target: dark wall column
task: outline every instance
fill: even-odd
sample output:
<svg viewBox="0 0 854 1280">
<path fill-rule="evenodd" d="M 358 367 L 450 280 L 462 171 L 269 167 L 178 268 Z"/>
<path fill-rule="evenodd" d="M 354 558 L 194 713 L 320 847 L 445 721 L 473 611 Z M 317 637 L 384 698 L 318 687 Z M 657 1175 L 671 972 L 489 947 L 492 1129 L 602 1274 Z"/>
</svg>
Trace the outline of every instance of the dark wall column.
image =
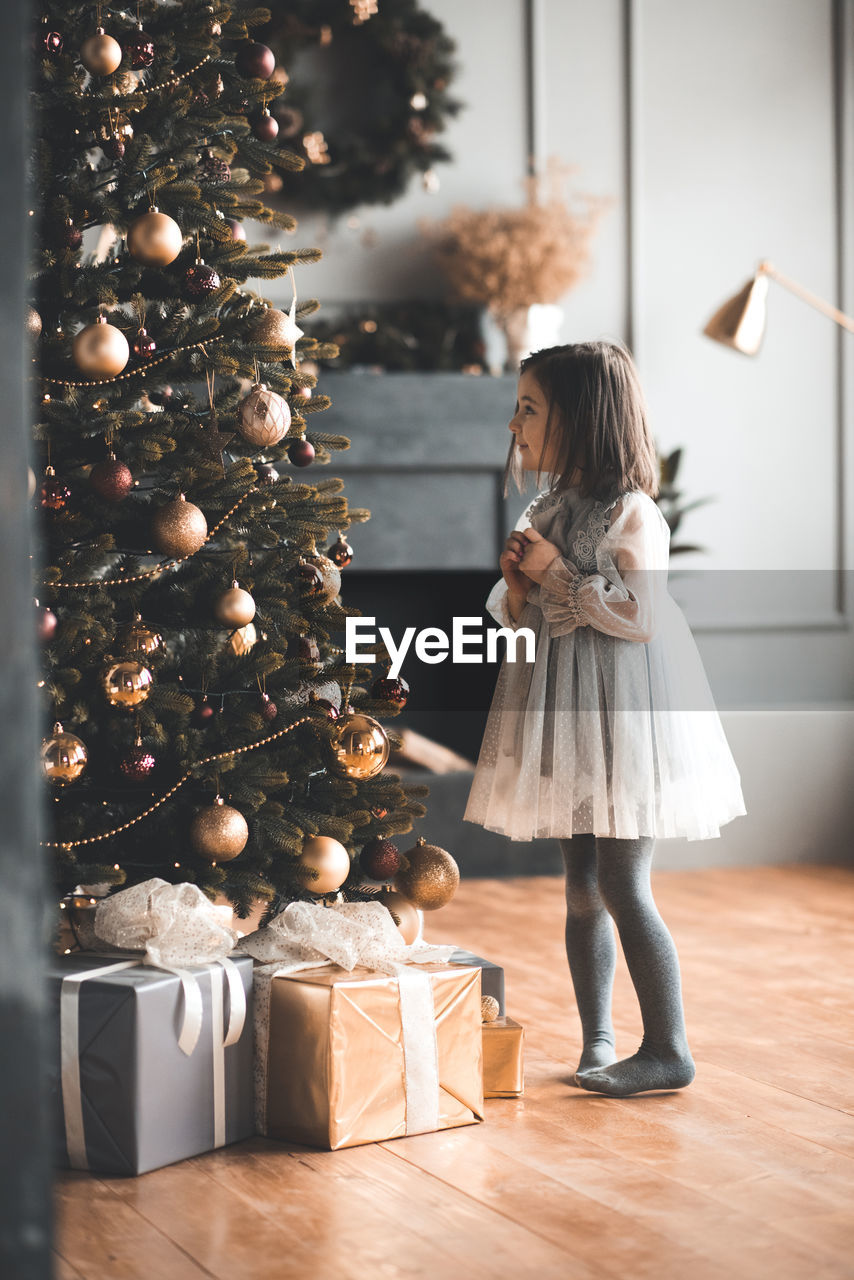
<svg viewBox="0 0 854 1280">
<path fill-rule="evenodd" d="M 0 737 L 0 1274 L 22 1280 L 41 1280 L 50 1276 L 50 1223 L 49 1172 L 42 1070 L 46 1017 L 41 975 L 47 898 L 44 862 L 39 850 L 38 730 L 35 703 L 36 672 L 31 579 L 31 502 L 26 491 L 29 456 L 29 399 L 26 380 L 31 365 L 24 326 L 30 202 L 26 186 L 27 116 L 30 17 L 28 0 L 4 0 L 0 63 L 0 118 L 3 122 L 3 144 L 0 150 L 0 397 Z"/>
</svg>

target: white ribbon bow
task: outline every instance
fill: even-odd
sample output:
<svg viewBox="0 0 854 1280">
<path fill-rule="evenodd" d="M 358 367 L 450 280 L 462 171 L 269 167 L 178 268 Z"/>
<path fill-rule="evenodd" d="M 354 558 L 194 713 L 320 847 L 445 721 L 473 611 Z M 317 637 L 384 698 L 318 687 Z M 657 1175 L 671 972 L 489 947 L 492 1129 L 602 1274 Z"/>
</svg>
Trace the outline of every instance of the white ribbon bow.
<svg viewBox="0 0 854 1280">
<path fill-rule="evenodd" d="M 245 1017 L 245 996 L 238 975 L 228 969 L 226 959 L 239 937 L 225 922 L 231 918 L 231 908 L 215 906 L 196 885 L 185 883 L 174 885 L 155 877 L 126 889 L 99 902 L 95 912 L 94 931 L 97 939 L 122 952 L 143 952 L 140 962 L 174 973 L 181 979 L 184 998 L 184 1012 L 178 1047 L 188 1056 L 194 1051 L 202 1029 L 202 995 L 197 979 L 187 968 L 220 962 L 226 969 L 233 1012 L 226 1037 L 232 1036 L 234 1026 Z"/>
</svg>

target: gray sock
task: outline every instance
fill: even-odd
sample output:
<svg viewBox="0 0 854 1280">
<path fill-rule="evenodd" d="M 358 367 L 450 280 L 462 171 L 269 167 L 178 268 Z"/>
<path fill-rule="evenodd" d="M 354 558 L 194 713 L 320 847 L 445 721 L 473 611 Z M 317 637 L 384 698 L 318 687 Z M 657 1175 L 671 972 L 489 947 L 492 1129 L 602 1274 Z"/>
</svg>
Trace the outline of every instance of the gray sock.
<svg viewBox="0 0 854 1280">
<path fill-rule="evenodd" d="M 615 921 L 640 1008 L 644 1031 L 642 1043 L 636 1055 L 609 1065 L 595 1066 L 590 1070 L 580 1068 L 575 1082 L 587 1090 L 621 1097 L 642 1091 L 676 1089 L 688 1086 L 694 1077 L 694 1065 L 686 1039 L 678 959 L 674 942 L 655 905 L 650 884 L 650 871 L 654 847 L 654 839 L 622 840 L 598 837 L 595 842 L 598 891 L 605 907 Z M 609 998 L 611 978 L 603 972 L 599 983 L 607 981 Z M 590 969 L 595 975 L 597 960 L 591 954 Z"/>
<path fill-rule="evenodd" d="M 583 1048 L 577 1071 L 583 1071 L 611 1064 L 616 1060 L 615 1039 L 611 1013 L 611 996 L 616 963 L 616 947 L 612 921 L 598 890 L 596 839 L 593 835 L 580 835 L 560 842 L 566 873 L 566 952 L 582 1028 Z"/>
</svg>

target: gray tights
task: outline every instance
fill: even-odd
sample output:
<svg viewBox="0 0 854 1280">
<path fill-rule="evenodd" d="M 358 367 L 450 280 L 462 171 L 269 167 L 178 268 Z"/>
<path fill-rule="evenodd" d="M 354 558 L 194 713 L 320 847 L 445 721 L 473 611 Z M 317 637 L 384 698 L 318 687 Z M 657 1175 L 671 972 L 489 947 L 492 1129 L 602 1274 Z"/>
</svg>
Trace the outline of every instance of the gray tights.
<svg viewBox="0 0 854 1280">
<path fill-rule="evenodd" d="M 674 942 L 655 905 L 649 881 L 655 839 L 614 839 L 584 834 L 560 841 L 566 872 L 566 951 L 582 1027 L 583 1047 L 575 1082 L 587 1090 L 621 1096 L 651 1089 L 672 1089 L 687 1086 L 694 1077 L 694 1066 L 686 1039 L 678 959 Z M 615 1040 L 611 1016 L 611 999 L 617 952 L 611 920 L 616 924 L 629 972 L 638 998 L 643 1024 L 643 1039 L 639 1051 L 630 1058 L 615 1062 Z"/>
</svg>

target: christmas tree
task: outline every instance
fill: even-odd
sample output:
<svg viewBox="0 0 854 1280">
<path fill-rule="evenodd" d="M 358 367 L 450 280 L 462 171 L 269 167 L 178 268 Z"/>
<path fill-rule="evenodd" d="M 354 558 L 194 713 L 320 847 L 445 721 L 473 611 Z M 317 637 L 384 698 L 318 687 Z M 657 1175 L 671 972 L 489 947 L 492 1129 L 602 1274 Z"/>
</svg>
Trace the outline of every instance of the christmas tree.
<svg viewBox="0 0 854 1280">
<path fill-rule="evenodd" d="M 304 161 L 279 145 L 269 104 L 282 90 L 270 50 L 252 37 L 271 15 L 245 4 L 142 0 L 137 9 L 45 0 L 36 39 L 34 195 L 37 250 L 29 321 L 36 352 L 35 454 L 45 471 L 35 482 L 44 538 L 36 589 L 43 649 L 44 767 L 51 793 L 49 843 L 63 895 L 79 885 L 121 886 L 157 876 L 225 895 L 242 915 L 260 898 L 272 908 L 294 898 L 358 885 L 361 869 L 386 878 L 397 856 L 386 838 L 409 830 L 424 808 L 385 768 L 390 740 L 375 716 L 398 710 L 406 698 L 403 684 L 385 680 L 363 688 L 376 669 L 346 667 L 339 643 L 347 611 L 339 600 L 340 572 L 353 553 L 341 532 L 368 513 L 348 510 L 340 481 L 304 471 L 348 443 L 314 428 L 315 414 L 327 406 L 309 362 L 334 354 L 298 328 L 317 303 L 296 301 L 296 278 L 320 253 L 248 244 L 246 230 L 259 222 L 291 232 L 295 219 L 263 205 L 264 178 L 277 166 L 295 173 Z M 295 302 L 288 313 L 269 306 L 246 282 L 291 274 Z"/>
</svg>

